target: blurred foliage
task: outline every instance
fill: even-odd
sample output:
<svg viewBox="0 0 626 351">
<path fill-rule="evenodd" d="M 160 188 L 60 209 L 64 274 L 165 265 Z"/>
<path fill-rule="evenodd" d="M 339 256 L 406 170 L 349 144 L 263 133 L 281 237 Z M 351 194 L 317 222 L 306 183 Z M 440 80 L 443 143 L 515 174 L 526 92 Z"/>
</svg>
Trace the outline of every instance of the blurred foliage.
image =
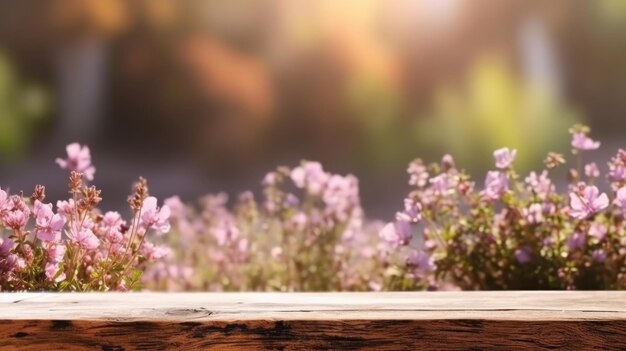
<svg viewBox="0 0 626 351">
<path fill-rule="evenodd" d="M 452 153 L 461 166 L 472 171 L 482 170 L 493 166 L 493 160 L 488 156 L 496 149 L 504 146 L 519 149 L 517 164 L 520 170 L 527 171 L 533 165 L 538 165 L 549 150 L 567 150 L 568 134 L 563 132 L 578 119 L 574 109 L 562 102 L 556 93 L 537 86 L 527 84 L 513 73 L 514 71 L 498 55 L 487 55 L 478 59 L 469 72 L 466 81 L 462 87 L 445 86 L 437 90 L 432 115 L 418 121 L 416 125 L 416 133 L 419 145 L 423 148 L 435 148 L 440 153 Z"/>
<path fill-rule="evenodd" d="M 399 95 L 390 87 L 380 83 L 380 81 L 372 77 L 362 77 L 356 76 L 349 82 L 347 90 L 347 102 L 354 116 L 361 128 L 361 142 L 358 146 L 358 154 L 362 162 L 371 168 L 372 164 L 378 165 L 384 168 L 392 168 L 405 163 L 409 157 L 413 157 L 415 143 L 408 137 L 406 125 L 400 118 L 402 103 Z"/>
<path fill-rule="evenodd" d="M 36 128 L 42 122 L 45 112 L 49 110 L 49 101 L 48 97 L 42 88 L 36 85 L 21 82 L 14 67 L 9 61 L 6 55 L 0 52 L 0 159 L 14 158 L 24 151 L 29 142 L 34 136 Z"/>
<path fill-rule="evenodd" d="M 620 0 L 598 0 L 591 3 L 594 7 L 596 17 L 597 21 L 596 25 L 603 27 L 623 27 L 626 23 L 626 1 Z"/>
</svg>

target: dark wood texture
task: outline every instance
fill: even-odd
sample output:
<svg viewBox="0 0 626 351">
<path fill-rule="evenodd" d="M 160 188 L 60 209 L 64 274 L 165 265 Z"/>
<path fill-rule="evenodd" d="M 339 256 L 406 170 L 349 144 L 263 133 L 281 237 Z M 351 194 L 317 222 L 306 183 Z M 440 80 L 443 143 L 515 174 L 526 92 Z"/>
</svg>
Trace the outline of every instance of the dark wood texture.
<svg viewBox="0 0 626 351">
<path fill-rule="evenodd" d="M 35 293 L 0 294 L 0 350 L 193 350 L 216 349 L 246 350 L 251 349 L 302 350 L 333 349 L 416 350 L 422 349 L 473 350 L 493 349 L 514 350 L 588 349 L 593 350 L 626 350 L 626 292 L 417 292 L 411 293 L 299 293 L 286 294 L 266 293 L 196 293 L 174 294 L 151 293 L 59 294 Z"/>
</svg>

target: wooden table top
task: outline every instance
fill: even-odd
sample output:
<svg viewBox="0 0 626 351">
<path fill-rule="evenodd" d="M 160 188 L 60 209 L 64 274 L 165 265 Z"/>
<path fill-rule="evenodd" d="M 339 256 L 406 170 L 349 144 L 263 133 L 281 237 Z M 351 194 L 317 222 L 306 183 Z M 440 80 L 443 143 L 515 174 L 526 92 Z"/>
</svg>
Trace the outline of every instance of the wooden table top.
<svg viewBox="0 0 626 351">
<path fill-rule="evenodd" d="M 260 349 L 466 349 L 474 347 L 480 349 L 626 349 L 626 292 L 577 292 L 573 291 L 511 292 L 418 292 L 364 293 L 68 293 L 0 293 L 0 349 L 112 349 Z"/>
</svg>

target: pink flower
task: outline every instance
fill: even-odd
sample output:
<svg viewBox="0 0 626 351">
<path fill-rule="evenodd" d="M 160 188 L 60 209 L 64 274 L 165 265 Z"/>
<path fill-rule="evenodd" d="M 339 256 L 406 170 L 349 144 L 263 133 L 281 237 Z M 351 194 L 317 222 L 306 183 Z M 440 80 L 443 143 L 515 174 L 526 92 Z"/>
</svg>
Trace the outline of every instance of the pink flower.
<svg viewBox="0 0 626 351">
<path fill-rule="evenodd" d="M 8 196 L 6 192 L 0 188 L 0 213 L 4 210 L 7 205 Z"/>
<path fill-rule="evenodd" d="M 91 158 L 89 146 L 82 146 L 78 143 L 73 143 L 66 146 L 66 149 L 68 158 L 66 159 L 57 158 L 56 162 L 61 168 L 82 173 L 85 178 L 90 181 L 93 180 L 95 172 L 95 167 L 91 163 Z"/>
<path fill-rule="evenodd" d="M 320 195 L 330 177 L 330 175 L 324 171 L 320 163 L 316 162 L 304 161 L 302 165 L 293 169 L 290 175 L 292 180 L 297 187 L 302 189 L 306 188 L 309 193 L 313 195 Z"/>
<path fill-rule="evenodd" d="M 445 154 L 442 158 L 441 163 L 445 171 L 450 170 L 455 168 L 455 162 L 453 157 L 449 154 Z"/>
<path fill-rule="evenodd" d="M 306 226 L 308 220 L 307 215 L 303 212 L 298 212 L 288 219 L 286 223 L 285 223 L 287 227 L 296 231 L 296 232 L 300 232 L 304 230 Z"/>
<path fill-rule="evenodd" d="M 488 199 L 495 200 L 499 199 L 508 189 L 508 180 L 507 175 L 503 173 L 498 171 L 488 171 L 485 182 L 485 189 L 482 194 L 488 198 Z"/>
<path fill-rule="evenodd" d="M 517 153 L 516 149 L 511 150 L 507 148 L 502 148 L 494 151 L 494 156 L 496 163 L 496 167 L 500 169 L 507 169 L 511 167 L 516 157 Z"/>
<path fill-rule="evenodd" d="M 19 230 L 23 228 L 26 224 L 29 218 L 30 214 L 30 210 L 21 197 L 16 195 L 12 195 L 6 203 L 3 211 L 1 212 L 0 217 L 6 226 L 14 230 Z"/>
<path fill-rule="evenodd" d="M 570 192 L 569 196 L 570 198 L 570 209 L 569 213 L 571 217 L 578 219 L 584 219 L 608 207 L 609 205 L 609 197 L 604 193 L 600 194 L 598 188 L 594 186 L 587 186 L 581 183 L 577 191 Z"/>
<path fill-rule="evenodd" d="M 160 209 L 157 206 L 157 199 L 154 197 L 149 197 L 144 200 L 143 205 L 141 209 L 141 213 L 140 217 L 141 221 L 140 223 L 146 227 L 144 228 L 150 228 L 155 230 L 159 234 L 164 234 L 170 231 L 170 226 L 169 219 L 171 211 L 167 205 L 162 206 Z"/>
<path fill-rule="evenodd" d="M 262 185 L 265 186 L 272 186 L 276 185 L 277 181 L 277 174 L 274 172 L 270 172 L 266 174 L 262 182 Z"/>
<path fill-rule="evenodd" d="M 585 173 L 586 176 L 590 178 L 597 178 L 600 176 L 600 172 L 598 167 L 596 163 L 592 162 L 592 163 L 587 164 L 584 169 Z"/>
<path fill-rule="evenodd" d="M 57 282 L 63 281 L 66 277 L 65 273 L 62 273 L 57 276 L 60 268 L 58 264 L 59 263 L 47 263 L 45 267 L 45 274 L 47 279 L 51 281 L 53 280 Z M 57 277 L 55 278 L 56 275 Z"/>
<path fill-rule="evenodd" d="M 382 290 L 382 284 L 378 283 L 379 282 L 370 281 L 368 284 L 368 289 L 369 287 L 370 291 L 374 291 L 377 292 Z"/>
<path fill-rule="evenodd" d="M 283 251 L 282 247 L 278 246 L 276 246 L 272 248 L 270 252 L 272 258 L 274 259 L 278 259 L 282 258 L 283 252 Z"/>
<path fill-rule="evenodd" d="M 398 246 L 407 245 L 410 241 L 412 237 L 412 233 L 411 226 L 408 222 L 402 221 L 398 221 L 389 223 L 383 227 L 378 236 L 384 241 L 394 246 Z"/>
<path fill-rule="evenodd" d="M 168 207 L 169 207 L 171 212 L 171 216 L 175 219 L 179 219 L 179 220 L 185 217 L 187 210 L 185 205 L 179 196 L 174 196 L 167 198 L 164 200 L 164 204 Z"/>
<path fill-rule="evenodd" d="M 421 159 L 415 159 L 408 165 L 407 172 L 410 176 L 409 184 L 415 186 L 422 187 L 426 185 L 429 175 L 426 167 Z"/>
<path fill-rule="evenodd" d="M 83 228 L 77 231 L 72 230 L 67 234 L 69 239 L 73 242 L 78 244 L 80 248 L 87 250 L 95 250 L 99 246 L 100 242 L 98 238 L 95 235 L 92 230 Z"/>
<path fill-rule="evenodd" d="M 589 138 L 586 134 L 582 133 L 574 133 L 572 139 L 571 143 L 572 147 L 578 150 L 584 151 L 589 150 L 597 150 L 600 146 L 600 141 L 595 141 Z"/>
<path fill-rule="evenodd" d="M 166 246 L 158 246 L 153 244 L 149 242 L 144 242 L 141 249 L 142 250 L 142 254 L 147 260 L 151 261 L 161 259 L 167 256 L 171 253 L 171 249 Z"/>
<path fill-rule="evenodd" d="M 626 186 L 625 186 L 617 190 L 616 199 L 614 200 L 614 204 L 623 210 L 626 210 Z"/>
<path fill-rule="evenodd" d="M 237 248 L 240 253 L 245 255 L 248 252 L 249 244 L 248 240 L 245 238 L 241 238 L 237 244 Z"/>
<path fill-rule="evenodd" d="M 74 213 L 75 204 L 73 199 L 69 199 L 68 201 L 57 201 L 57 213 L 65 218 L 66 222 L 71 220 Z"/>
<path fill-rule="evenodd" d="M 346 176 L 332 175 L 326 182 L 326 186 L 323 191 L 322 197 L 326 207 L 326 212 L 341 221 L 345 221 L 350 217 L 351 211 L 359 205 L 359 191 L 357 178 L 351 175 Z"/>
<path fill-rule="evenodd" d="M 591 236 L 596 238 L 601 241 L 604 239 L 608 231 L 608 228 L 604 225 L 599 223 L 593 222 L 590 226 L 588 234 Z"/>
<path fill-rule="evenodd" d="M 212 229 L 212 233 L 217 242 L 218 246 L 223 246 L 230 242 L 237 240 L 240 236 L 240 232 L 234 221 L 231 217 L 225 217 L 220 219 L 218 223 Z"/>
<path fill-rule="evenodd" d="M 541 223 L 544 221 L 543 213 L 544 209 L 543 205 L 539 203 L 533 203 L 527 208 L 523 209 L 522 213 L 526 218 L 528 222 L 532 224 Z"/>
<path fill-rule="evenodd" d="M 58 243 L 54 242 L 48 242 L 44 246 L 47 254 L 48 260 L 48 262 L 54 263 L 58 263 L 62 261 L 65 255 L 66 250 L 66 246 L 63 244 Z"/>
<path fill-rule="evenodd" d="M 104 233 L 104 237 L 108 242 L 113 243 L 120 243 L 123 239 L 123 235 L 121 232 L 121 228 L 125 223 L 121 216 L 118 212 L 112 211 L 108 211 L 104 216 L 100 223 L 102 232 Z"/>
<path fill-rule="evenodd" d="M 104 214 L 101 224 L 105 227 L 108 228 L 119 228 L 123 223 L 124 225 L 124 221 L 119 213 L 115 211 L 109 211 Z"/>
<path fill-rule="evenodd" d="M 554 192 L 554 186 L 548 176 L 548 172 L 545 170 L 539 175 L 535 172 L 531 172 L 528 177 L 526 177 L 525 181 L 528 186 L 529 190 L 535 193 L 540 199 L 545 199 L 549 193 Z"/>
<path fill-rule="evenodd" d="M 37 238 L 43 241 L 59 241 L 61 237 L 61 232 L 65 224 L 65 218 L 58 214 L 54 214 L 52 210 L 52 204 L 44 204 L 37 200 L 36 199 L 34 206 L 34 212 L 36 223 L 36 232 Z"/>
</svg>

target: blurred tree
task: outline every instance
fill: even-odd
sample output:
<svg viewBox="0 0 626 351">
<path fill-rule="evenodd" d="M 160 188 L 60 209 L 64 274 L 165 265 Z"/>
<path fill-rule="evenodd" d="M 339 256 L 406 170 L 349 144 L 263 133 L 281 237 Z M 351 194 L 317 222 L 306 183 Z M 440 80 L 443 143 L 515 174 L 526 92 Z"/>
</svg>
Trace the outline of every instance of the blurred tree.
<svg viewBox="0 0 626 351">
<path fill-rule="evenodd" d="M 496 149 L 504 146 L 519 149 L 517 165 L 522 170 L 527 170 L 532 166 L 540 164 L 541 160 L 549 150 L 557 150 L 566 151 L 568 138 L 567 130 L 577 119 L 575 111 L 559 99 L 557 95 L 522 80 L 515 75 L 502 58 L 496 55 L 487 55 L 480 58 L 470 70 L 465 84 L 462 88 L 446 86 L 439 89 L 435 99 L 434 109 L 431 116 L 417 122 L 416 131 L 418 142 L 423 148 L 434 147 L 441 153 L 448 152 L 454 155 L 462 167 L 474 171 L 492 167 L 493 161 L 490 155 Z"/>
</svg>

